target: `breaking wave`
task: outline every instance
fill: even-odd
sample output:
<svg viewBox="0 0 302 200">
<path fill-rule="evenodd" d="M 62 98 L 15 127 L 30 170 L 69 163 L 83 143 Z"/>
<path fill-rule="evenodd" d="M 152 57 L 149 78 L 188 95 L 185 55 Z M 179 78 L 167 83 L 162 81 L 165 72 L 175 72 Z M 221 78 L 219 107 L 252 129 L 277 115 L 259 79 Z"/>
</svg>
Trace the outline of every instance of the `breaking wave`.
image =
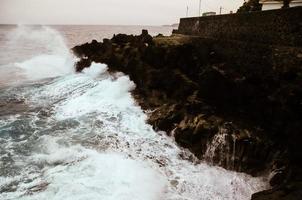
<svg viewBox="0 0 302 200">
<path fill-rule="evenodd" d="M 32 59 L 16 66 L 26 70 L 29 79 L 34 80 L 48 78 L 23 85 L 1 89 L 0 96 L 1 101 L 6 100 L 12 102 L 5 115 L 0 115 L 0 199 L 56 199 L 60 200 L 64 199 L 141 200 L 221 200 L 230 199 L 239 200 L 250 199 L 251 194 L 267 188 L 267 181 L 263 178 L 255 178 L 245 174 L 228 171 L 218 167 L 210 166 L 203 162 L 192 162 L 193 155 L 177 146 L 174 141 L 163 132 L 156 132 L 146 123 L 147 115 L 136 103 L 131 94 L 136 85 L 127 76 L 120 73 L 110 74 L 106 65 L 93 63 L 91 67 L 78 74 L 72 73 L 69 65 L 70 57 L 69 53 L 64 56 L 64 62 L 59 61 L 50 56 L 42 60 Z M 44 67 L 54 69 L 47 64 L 52 63 L 58 68 L 66 68 L 61 72 L 37 73 L 33 76 L 33 72 L 40 69 L 36 63 L 45 63 Z M 41 28 L 45 31 L 53 33 L 50 28 Z"/>
<path fill-rule="evenodd" d="M 7 63 L 4 65 L 0 66 L 0 70 L 1 74 L 5 74 L 9 77 L 1 77 L 2 81 L 0 83 L 18 84 L 30 81 L 35 81 L 41 79 L 60 76 L 68 74 L 74 73 L 74 64 L 75 58 L 70 52 L 61 35 L 55 30 L 45 26 L 26 26 L 20 25 L 7 35 L 7 42 L 6 46 L 9 47 L 2 54 L 10 56 L 9 60 L 13 60 L 16 62 Z"/>
</svg>

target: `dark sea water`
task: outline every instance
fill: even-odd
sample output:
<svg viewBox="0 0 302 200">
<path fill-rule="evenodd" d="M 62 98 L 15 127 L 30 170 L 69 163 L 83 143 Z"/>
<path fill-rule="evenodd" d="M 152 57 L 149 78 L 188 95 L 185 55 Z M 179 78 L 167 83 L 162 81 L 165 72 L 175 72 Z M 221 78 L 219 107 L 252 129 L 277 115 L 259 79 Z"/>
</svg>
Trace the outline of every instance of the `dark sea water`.
<svg viewBox="0 0 302 200">
<path fill-rule="evenodd" d="M 58 200 L 231 200 L 242 200 L 249 199 L 251 194 L 267 188 L 266 178 L 254 178 L 247 175 L 233 172 L 201 162 L 193 163 L 185 159 L 190 153 L 178 147 L 172 139 L 162 132 L 155 132 L 150 125 L 146 124 L 147 114 L 137 104 L 131 95 L 135 85 L 126 75 L 119 73 L 113 75 L 108 73 L 106 65 L 93 63 L 89 69 L 85 69 L 83 73 L 74 73 L 74 65 L 76 58 L 70 53 L 70 48 L 78 44 L 89 42 L 93 39 L 100 40 L 111 36 L 115 33 L 139 34 L 142 29 L 148 29 L 150 34 L 155 35 L 159 33 L 170 35 L 172 27 L 108 26 L 0 26 L 0 187 L 0 199 L 43 200 L 51 199 Z"/>
</svg>

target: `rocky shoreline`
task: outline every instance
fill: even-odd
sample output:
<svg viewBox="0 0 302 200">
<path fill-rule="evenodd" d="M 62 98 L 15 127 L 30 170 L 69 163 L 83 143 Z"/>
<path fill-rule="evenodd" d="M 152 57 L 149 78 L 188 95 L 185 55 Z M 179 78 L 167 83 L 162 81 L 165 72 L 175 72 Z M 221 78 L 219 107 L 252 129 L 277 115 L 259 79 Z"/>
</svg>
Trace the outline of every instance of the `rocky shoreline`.
<svg viewBox="0 0 302 200">
<path fill-rule="evenodd" d="M 169 37 L 160 36 L 151 37 L 145 29 L 140 36 L 119 34 L 110 39 L 105 39 L 101 42 L 94 41 L 73 48 L 73 53 L 82 59 L 75 65 L 78 72 L 89 66 L 92 62 L 106 63 L 112 72 L 120 71 L 128 75 L 134 81 L 137 86 L 133 94 L 142 108 L 148 110 L 149 122 L 155 129 L 165 131 L 182 147 L 187 148 L 199 159 L 204 159 L 211 163 L 225 168 L 258 176 L 269 173 L 273 174 L 270 183 L 273 189 L 252 195 L 252 199 L 298 199 L 302 196 L 301 192 L 302 180 L 301 160 L 302 156 L 302 138 L 301 134 L 302 126 L 302 48 L 282 46 L 264 45 L 239 41 L 222 40 L 180 35 L 175 34 Z"/>
</svg>

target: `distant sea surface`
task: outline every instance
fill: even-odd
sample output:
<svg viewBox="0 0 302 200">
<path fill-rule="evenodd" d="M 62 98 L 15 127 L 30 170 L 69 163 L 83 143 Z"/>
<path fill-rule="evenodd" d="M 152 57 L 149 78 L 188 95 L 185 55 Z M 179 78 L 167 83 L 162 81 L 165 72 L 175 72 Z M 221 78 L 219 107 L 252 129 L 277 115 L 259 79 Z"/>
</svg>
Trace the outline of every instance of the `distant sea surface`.
<svg viewBox="0 0 302 200">
<path fill-rule="evenodd" d="M 98 41 L 102 41 L 105 38 L 112 38 L 113 34 L 123 33 L 128 34 L 132 34 L 137 35 L 141 34 L 142 29 L 144 29 L 148 30 L 149 34 L 153 36 L 158 35 L 156 34 L 171 35 L 172 33 L 173 27 L 165 26 L 111 26 L 101 25 L 99 26 L 52 26 L 52 27 L 60 32 L 66 38 L 68 46 L 73 47 L 73 46 L 87 42 L 89 42 L 94 39 Z"/>
<path fill-rule="evenodd" d="M 112 38 L 113 34 L 123 33 L 128 34 L 132 34 L 137 35 L 141 33 L 142 29 L 147 29 L 150 35 L 154 36 L 160 33 L 164 35 L 170 35 L 174 29 L 178 27 L 166 26 L 143 26 L 125 25 L 121 26 L 115 25 L 51 25 L 50 27 L 58 31 L 63 35 L 66 40 L 68 46 L 71 47 L 83 43 L 88 42 L 94 39 L 100 41 L 105 38 Z M 0 47 L 2 48 L 4 43 L 2 42 L 6 39 L 3 36 L 17 27 L 17 25 L 0 25 Z M 42 26 L 39 25 L 34 26 L 29 26 L 38 28 Z"/>
<path fill-rule="evenodd" d="M 104 38 L 111 38 L 115 34 L 121 33 L 138 35 L 141 34 L 142 29 L 147 29 L 150 35 L 154 36 L 160 33 L 164 35 L 171 35 L 173 28 L 172 26 L 127 26 L 105 25 L 55 25 L 51 26 L 33 25 L 28 26 L 22 25 L 0 25 L 0 74 L 6 74 L 6 77 L 0 77 L 0 87 L 5 83 L 10 82 L 21 76 L 16 76 L 18 69 L 11 65 L 14 65 L 19 62 L 22 62 L 29 59 L 38 54 L 53 54 L 55 48 L 60 48 L 63 46 L 69 48 L 88 42 L 90 42 L 94 39 L 101 42 Z M 58 42 L 65 43 L 63 44 L 58 44 Z M 55 33 L 56 30 L 59 34 Z"/>
</svg>

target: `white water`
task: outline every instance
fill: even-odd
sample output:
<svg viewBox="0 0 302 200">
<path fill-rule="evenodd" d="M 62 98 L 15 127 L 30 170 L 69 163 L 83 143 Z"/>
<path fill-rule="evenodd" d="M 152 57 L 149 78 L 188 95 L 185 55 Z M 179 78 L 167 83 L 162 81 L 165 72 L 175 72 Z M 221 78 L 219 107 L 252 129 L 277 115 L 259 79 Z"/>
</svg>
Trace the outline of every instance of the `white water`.
<svg viewBox="0 0 302 200">
<path fill-rule="evenodd" d="M 25 81 L 32 81 L 74 73 L 74 68 L 73 66 L 75 59 L 70 53 L 68 48 L 62 36 L 55 30 L 45 26 L 31 27 L 20 25 L 7 35 L 6 47 L 12 47 L 7 49 L 0 54 L 11 56 L 11 59 L 18 61 L 13 63 L 5 63 L 8 65 L 2 65 L 0 69 L 1 74 L 3 74 L 4 81 L 2 81 L 10 84 L 17 83 L 21 83 Z M 4 74 L 10 76 L 5 78 Z M 40 54 L 36 54 L 38 50 Z"/>
<path fill-rule="evenodd" d="M 108 74 L 106 65 L 93 63 L 91 67 L 80 74 L 74 74 L 70 68 L 73 59 L 71 55 L 65 51 L 55 55 L 63 58 L 64 62 L 59 62 L 50 56 L 45 59 L 32 59 L 20 63 L 16 66 L 25 69 L 25 80 L 35 81 L 35 84 L 29 84 L 2 90 L 3 98 L 12 96 L 25 101 L 26 111 L 0 117 L 0 155 L 2 164 L 8 163 L 9 173 L 1 173 L 0 180 L 0 199 L 42 199 L 75 200 L 79 199 L 124 200 L 202 200 L 249 199 L 252 193 L 267 188 L 266 181 L 261 178 L 254 178 L 247 175 L 228 171 L 218 167 L 210 166 L 203 162 L 199 163 L 193 163 L 182 158 L 189 157 L 190 153 L 176 146 L 173 140 L 161 132 L 155 132 L 150 125 L 146 124 L 146 115 L 136 103 L 130 93 L 135 86 L 128 76 L 119 73 L 115 74 Z M 53 72 L 43 73 L 52 66 L 64 69 Z M 45 81 L 39 79 L 59 76 Z M 59 37 L 58 33 L 46 28 L 52 33 Z M 57 43 L 48 47 L 50 51 Z M 41 54 L 34 57 L 41 58 Z M 57 40 L 48 40 L 49 43 Z"/>
</svg>

